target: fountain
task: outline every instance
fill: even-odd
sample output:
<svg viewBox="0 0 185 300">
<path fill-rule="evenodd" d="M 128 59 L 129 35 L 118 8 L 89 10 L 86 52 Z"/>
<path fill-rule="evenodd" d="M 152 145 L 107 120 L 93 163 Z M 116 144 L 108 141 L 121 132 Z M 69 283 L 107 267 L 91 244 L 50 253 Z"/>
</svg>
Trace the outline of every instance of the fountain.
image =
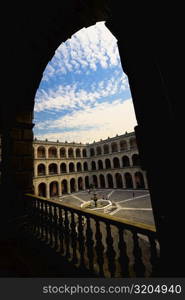
<svg viewBox="0 0 185 300">
<path fill-rule="evenodd" d="M 112 202 L 110 200 L 106 199 L 98 199 L 97 194 L 95 190 L 93 190 L 93 198 L 92 196 L 91 200 L 81 204 L 81 208 L 85 208 L 97 211 L 100 211 L 105 213 L 109 211 L 108 210 L 112 207 Z"/>
</svg>

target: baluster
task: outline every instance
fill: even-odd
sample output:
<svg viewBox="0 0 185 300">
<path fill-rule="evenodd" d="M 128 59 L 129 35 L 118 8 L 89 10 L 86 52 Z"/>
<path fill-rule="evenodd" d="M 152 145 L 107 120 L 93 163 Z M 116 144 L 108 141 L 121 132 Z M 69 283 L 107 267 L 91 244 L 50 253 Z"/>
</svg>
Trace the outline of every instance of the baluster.
<svg viewBox="0 0 185 300">
<path fill-rule="evenodd" d="M 37 238 L 41 237 L 40 236 L 41 222 L 41 211 L 40 207 L 41 203 L 40 200 L 37 200 Z"/>
<path fill-rule="evenodd" d="M 86 217 L 87 221 L 86 238 L 87 254 L 89 262 L 89 270 L 92 272 L 94 272 L 94 251 L 93 247 L 94 243 L 93 238 L 93 232 L 91 228 L 91 226 L 90 217 L 88 216 Z"/>
<path fill-rule="evenodd" d="M 111 233 L 111 228 L 109 223 L 106 223 L 107 239 L 106 237 L 107 249 L 106 254 L 108 259 L 108 263 L 109 271 L 111 275 L 111 277 L 114 277 L 116 269 L 115 258 L 116 251 L 115 253 L 113 245 L 113 239 Z"/>
<path fill-rule="evenodd" d="M 50 241 L 49 243 L 52 248 L 53 245 L 53 224 L 52 220 L 53 216 L 52 211 L 52 206 L 49 202 L 49 227 Z"/>
<path fill-rule="evenodd" d="M 45 207 L 44 216 L 45 230 L 45 240 L 47 244 L 49 241 L 49 229 L 48 231 L 49 225 L 49 220 L 48 207 L 48 203 L 47 200 L 44 204 L 46 205 L 44 205 Z"/>
<path fill-rule="evenodd" d="M 34 200 L 33 203 L 33 234 L 37 233 L 36 232 L 36 200 Z"/>
<path fill-rule="evenodd" d="M 103 268 L 104 260 L 103 254 L 104 248 L 102 241 L 102 236 L 100 228 L 100 223 L 97 219 L 96 221 L 96 232 L 95 236 L 96 240 L 96 245 L 95 247 L 97 255 L 97 260 L 99 267 L 99 275 L 102 277 L 104 277 L 104 272 Z"/>
<path fill-rule="evenodd" d="M 44 235 L 44 204 L 42 200 L 41 202 L 41 239 L 43 239 Z"/>
<path fill-rule="evenodd" d="M 119 228 L 119 240 L 118 244 L 119 252 L 119 261 L 121 269 L 121 273 L 122 277 L 129 277 L 129 259 L 127 255 L 127 247 L 124 238 L 124 230 L 121 228 Z"/>
<path fill-rule="evenodd" d="M 132 232 L 133 236 L 134 247 L 133 252 L 135 261 L 134 264 L 134 270 L 136 274 L 137 277 L 144 277 L 145 271 L 145 267 L 142 260 L 142 254 L 141 249 L 139 245 L 137 232 L 135 231 Z"/>
<path fill-rule="evenodd" d="M 72 238 L 71 243 L 73 253 L 73 257 L 72 260 L 73 264 L 77 264 L 78 260 L 77 259 L 77 252 L 76 254 L 77 247 L 77 239 L 76 226 L 74 214 L 75 213 L 71 212 L 71 240 Z"/>
<path fill-rule="evenodd" d="M 83 268 L 85 268 L 84 257 L 85 247 L 84 242 L 85 240 L 83 232 L 83 220 L 81 215 L 79 215 L 78 218 L 79 225 L 78 226 L 78 238 L 79 244 L 80 260 L 80 266 Z"/>
<path fill-rule="evenodd" d="M 64 251 L 64 228 L 63 223 L 62 210 L 60 206 L 59 211 L 59 235 L 60 247 L 60 251 L 63 255 Z"/>
<path fill-rule="evenodd" d="M 156 241 L 154 237 L 150 235 L 148 237 L 150 245 L 150 260 L 152 267 L 152 275 L 150 276 L 156 276 L 156 270 L 158 266 L 158 259 L 157 250 Z"/>
<path fill-rule="evenodd" d="M 70 247 L 69 243 L 70 241 L 70 237 L 69 222 L 68 216 L 68 212 L 65 208 L 65 219 L 64 223 L 65 227 L 64 233 L 65 237 L 65 241 L 66 251 L 65 255 L 68 260 L 70 257 Z"/>
<path fill-rule="evenodd" d="M 55 240 L 54 247 L 56 251 L 58 248 L 58 216 L 57 211 L 57 207 L 54 203 L 54 217 L 53 215 L 54 223 L 54 236 Z"/>
</svg>

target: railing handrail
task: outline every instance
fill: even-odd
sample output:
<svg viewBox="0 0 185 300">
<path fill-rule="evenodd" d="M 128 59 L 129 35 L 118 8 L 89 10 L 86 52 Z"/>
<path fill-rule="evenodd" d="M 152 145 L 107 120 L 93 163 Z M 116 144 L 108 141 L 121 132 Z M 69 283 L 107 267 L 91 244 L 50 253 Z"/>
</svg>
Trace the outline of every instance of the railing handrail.
<svg viewBox="0 0 185 300">
<path fill-rule="evenodd" d="M 76 212 L 79 214 L 91 217 L 91 218 L 98 219 L 103 222 L 109 222 L 111 226 L 112 225 L 119 226 L 120 224 L 125 226 L 125 229 L 134 230 L 138 232 L 138 233 L 150 235 L 151 234 L 156 234 L 156 230 L 155 226 L 137 222 L 122 218 L 113 216 L 111 215 L 106 215 L 102 213 L 93 211 L 93 213 L 90 209 L 77 207 L 71 204 L 62 203 L 58 203 L 56 200 L 52 200 L 52 201 L 44 197 L 39 196 L 27 193 L 25 196 L 33 198 L 38 199 L 41 201 L 47 201 L 48 203 L 56 205 L 67 209 L 70 211 Z"/>
</svg>

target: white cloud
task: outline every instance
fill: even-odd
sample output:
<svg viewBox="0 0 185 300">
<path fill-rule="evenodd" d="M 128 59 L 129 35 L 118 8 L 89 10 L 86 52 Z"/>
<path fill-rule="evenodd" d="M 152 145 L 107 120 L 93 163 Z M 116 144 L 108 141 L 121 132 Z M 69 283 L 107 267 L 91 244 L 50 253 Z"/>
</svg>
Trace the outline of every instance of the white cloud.
<svg viewBox="0 0 185 300">
<path fill-rule="evenodd" d="M 104 24 L 104 22 L 99 22 L 94 25 L 90 27 L 82 29 L 76 33 L 69 39 L 64 43 L 62 43 L 56 51 L 55 55 L 51 61 L 48 65 L 45 71 L 42 79 L 47 81 L 55 74 L 65 74 L 72 71 L 75 73 L 82 73 L 81 67 L 83 69 L 90 69 L 96 71 L 98 63 L 102 68 L 106 68 L 118 65 L 120 60 L 119 59 L 119 54 L 117 46 L 117 40 L 111 33 Z"/>
<path fill-rule="evenodd" d="M 130 99 L 123 101 L 119 99 L 113 102 L 112 104 L 108 102 L 100 103 L 96 104 L 95 106 L 82 111 L 76 111 L 57 120 L 41 122 L 35 126 L 39 129 L 48 129 L 53 132 L 41 135 L 37 135 L 37 138 L 42 139 L 54 140 L 55 142 L 58 138 L 61 141 L 76 142 L 80 142 L 84 143 L 88 142 L 92 142 L 95 140 L 106 139 L 108 135 L 111 137 L 117 134 L 123 134 L 125 131 L 130 132 L 134 130 L 134 128 L 137 124 L 135 116 L 132 100 Z M 64 130 L 62 133 L 60 129 Z"/>
<path fill-rule="evenodd" d="M 95 102 L 96 100 L 113 95 L 122 91 L 128 89 L 128 82 L 126 76 L 124 73 L 121 77 L 116 79 L 113 77 L 106 81 L 97 82 L 92 84 L 88 91 L 84 89 L 78 87 L 77 83 L 69 85 L 64 86 L 60 85 L 58 86 L 56 91 L 49 89 L 47 92 L 42 89 L 38 91 L 37 96 L 35 103 L 35 111 L 38 112 L 46 110 L 50 110 L 73 109 L 77 107 L 85 108 L 86 106 L 91 104 Z"/>
</svg>

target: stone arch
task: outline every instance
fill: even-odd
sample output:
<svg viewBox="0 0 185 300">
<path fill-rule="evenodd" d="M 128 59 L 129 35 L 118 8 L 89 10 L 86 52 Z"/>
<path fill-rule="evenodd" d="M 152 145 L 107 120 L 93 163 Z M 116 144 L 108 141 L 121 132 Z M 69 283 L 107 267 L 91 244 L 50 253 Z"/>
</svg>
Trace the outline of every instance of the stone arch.
<svg viewBox="0 0 185 300">
<path fill-rule="evenodd" d="M 86 149 L 83 149 L 82 153 L 83 157 L 87 157 L 87 153 Z"/>
<path fill-rule="evenodd" d="M 85 188 L 88 189 L 89 189 L 90 186 L 89 181 L 89 176 L 85 176 Z"/>
<path fill-rule="evenodd" d="M 93 175 L 92 177 L 93 181 L 93 184 L 95 188 L 98 188 L 98 182 L 97 175 Z"/>
<path fill-rule="evenodd" d="M 113 167 L 116 168 L 120 168 L 120 162 L 118 157 L 114 157 L 113 160 Z"/>
<path fill-rule="evenodd" d="M 68 156 L 69 158 L 73 158 L 74 156 L 74 149 L 73 148 L 69 148 L 68 151 Z"/>
<path fill-rule="evenodd" d="M 126 187 L 127 189 L 131 188 L 132 189 L 133 188 L 133 184 L 132 175 L 131 174 L 127 172 L 126 174 L 125 172 L 125 181 Z"/>
<path fill-rule="evenodd" d="M 46 158 L 46 150 L 44 146 L 39 146 L 37 149 L 37 158 Z"/>
<path fill-rule="evenodd" d="M 96 170 L 96 165 L 95 161 L 92 161 L 91 164 L 91 170 Z"/>
<path fill-rule="evenodd" d="M 102 154 L 102 150 L 100 146 L 97 146 L 96 149 L 96 153 L 97 155 L 101 155 Z"/>
<path fill-rule="evenodd" d="M 90 148 L 90 154 L 91 158 L 93 156 L 95 156 L 95 152 L 94 148 Z"/>
<path fill-rule="evenodd" d="M 50 148 L 49 146 L 48 153 L 48 158 L 57 158 L 57 148 L 52 146 Z"/>
<path fill-rule="evenodd" d="M 109 145 L 107 144 L 106 143 L 103 147 L 104 154 L 109 154 Z"/>
<path fill-rule="evenodd" d="M 61 183 L 61 186 L 62 194 L 66 194 L 68 191 L 68 181 L 65 179 L 63 179 Z"/>
<path fill-rule="evenodd" d="M 82 166 L 80 162 L 78 162 L 77 165 L 77 172 L 81 172 L 82 170 Z"/>
<path fill-rule="evenodd" d="M 74 172 L 75 171 L 74 164 L 75 163 L 71 162 L 69 164 L 69 172 Z"/>
<path fill-rule="evenodd" d="M 52 162 L 49 166 L 49 175 L 53 175 L 58 173 L 58 171 L 57 164 L 53 163 Z"/>
<path fill-rule="evenodd" d="M 112 144 L 111 142 L 111 147 L 112 153 L 117 152 L 118 152 L 118 146 L 117 142 L 113 142 Z"/>
<path fill-rule="evenodd" d="M 130 165 L 129 157 L 127 156 L 123 156 L 122 159 L 122 163 L 123 167 L 129 167 Z"/>
<path fill-rule="evenodd" d="M 73 178 L 71 178 L 70 181 L 70 192 L 72 193 L 76 191 L 75 183 L 75 179 Z"/>
<path fill-rule="evenodd" d="M 145 187 L 144 178 L 142 173 L 138 171 L 139 172 L 136 172 L 134 176 L 136 185 L 137 190 L 138 189 L 144 189 Z"/>
<path fill-rule="evenodd" d="M 37 172 L 38 176 L 42 176 L 46 175 L 46 168 L 45 164 L 39 164 L 37 167 Z"/>
<path fill-rule="evenodd" d="M 122 175 L 120 173 L 116 173 L 115 175 L 116 185 L 117 188 L 123 188 L 123 186 Z"/>
<path fill-rule="evenodd" d="M 112 174 L 107 174 L 107 180 L 108 186 L 109 188 L 113 188 L 113 179 Z"/>
<path fill-rule="evenodd" d="M 102 160 L 98 160 L 98 170 L 102 170 L 103 168 L 103 164 Z"/>
<path fill-rule="evenodd" d="M 137 144 L 136 139 L 134 136 L 132 139 L 131 137 L 129 141 L 130 145 L 130 149 L 133 150 L 131 149 L 136 149 L 137 148 Z"/>
<path fill-rule="evenodd" d="M 88 164 L 89 163 L 85 162 L 84 161 L 83 166 L 84 171 L 88 171 Z"/>
<path fill-rule="evenodd" d="M 43 183 L 43 182 L 39 184 L 38 187 L 38 195 L 42 197 L 46 197 L 46 183 Z"/>
<path fill-rule="evenodd" d="M 80 177 L 78 179 L 78 188 L 79 190 L 83 190 L 83 179 L 84 178 Z"/>
<path fill-rule="evenodd" d="M 58 196 L 58 182 L 56 181 L 52 181 L 54 182 L 51 182 L 49 187 L 50 189 L 50 197 Z"/>
<path fill-rule="evenodd" d="M 132 157 L 132 162 L 133 166 L 140 166 L 140 159 L 139 154 L 133 154 Z"/>
<path fill-rule="evenodd" d="M 60 166 L 60 173 L 66 173 L 67 171 L 66 163 L 61 163 Z"/>
<path fill-rule="evenodd" d="M 77 148 L 76 151 L 76 157 L 81 157 L 81 152 L 79 148 Z"/>
<path fill-rule="evenodd" d="M 120 150 L 122 151 L 126 151 L 128 149 L 127 146 L 127 142 L 123 140 L 121 140 L 120 143 Z"/>
<path fill-rule="evenodd" d="M 66 150 L 63 146 L 61 149 L 60 147 L 60 158 L 65 158 L 66 156 Z"/>
<path fill-rule="evenodd" d="M 105 168 L 107 169 L 111 169 L 111 163 L 110 159 L 106 158 L 108 159 L 105 159 Z"/>
<path fill-rule="evenodd" d="M 105 188 L 105 178 L 103 174 L 100 174 L 99 176 L 100 184 L 100 188 Z"/>
</svg>

